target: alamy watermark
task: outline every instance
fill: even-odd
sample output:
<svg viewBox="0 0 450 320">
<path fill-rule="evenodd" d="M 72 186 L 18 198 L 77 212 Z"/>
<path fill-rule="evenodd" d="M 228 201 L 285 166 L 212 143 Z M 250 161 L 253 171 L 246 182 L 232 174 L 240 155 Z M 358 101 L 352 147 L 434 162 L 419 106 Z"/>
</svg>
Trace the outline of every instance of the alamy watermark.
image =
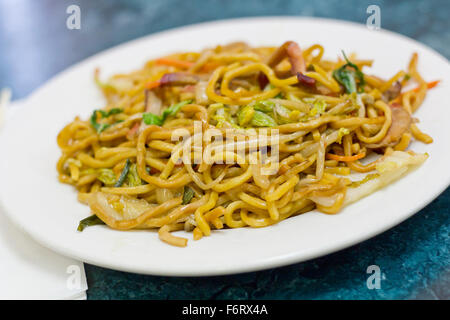
<svg viewBox="0 0 450 320">
<path fill-rule="evenodd" d="M 370 15 L 367 19 L 366 21 L 366 25 L 368 29 L 373 30 L 380 30 L 381 26 L 381 10 L 379 6 L 377 5 L 369 5 L 366 10 L 366 13 Z"/>
<path fill-rule="evenodd" d="M 366 272 L 366 273 L 371 275 L 366 279 L 366 285 L 369 290 L 372 290 L 377 289 L 375 290 L 381 289 L 381 280 L 385 280 L 385 275 L 381 272 L 381 268 L 377 265 L 371 265 L 367 267 Z"/>
<path fill-rule="evenodd" d="M 66 20 L 66 27 L 70 30 L 74 30 L 74 29 L 78 30 L 81 29 L 81 11 L 79 6 L 77 5 L 71 5 L 67 7 L 66 12 L 69 15 Z"/>
<path fill-rule="evenodd" d="M 81 268 L 77 265 L 69 265 L 66 270 L 66 273 L 69 274 L 69 275 L 66 281 L 66 285 L 69 290 L 80 290 L 81 288 L 82 277 Z"/>
</svg>

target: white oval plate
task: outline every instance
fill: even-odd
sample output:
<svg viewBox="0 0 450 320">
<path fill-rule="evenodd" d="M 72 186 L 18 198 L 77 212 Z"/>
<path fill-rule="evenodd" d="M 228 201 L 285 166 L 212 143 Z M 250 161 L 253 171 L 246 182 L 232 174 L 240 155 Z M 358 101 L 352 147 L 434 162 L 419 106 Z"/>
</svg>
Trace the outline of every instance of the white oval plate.
<svg viewBox="0 0 450 320">
<path fill-rule="evenodd" d="M 227 274 L 265 269 L 302 261 L 330 253 L 363 241 L 392 227 L 414 214 L 440 194 L 450 183 L 450 173 L 448 169 L 450 127 L 448 123 L 450 116 L 449 96 L 450 68 L 447 60 L 427 47 L 403 36 L 385 31 L 371 31 L 361 25 L 330 20 L 280 17 L 221 21 L 185 27 L 156 34 L 127 43 L 94 56 L 68 69 L 37 90 L 27 101 L 27 106 L 19 111 L 7 125 L 1 137 L 0 194 L 4 209 L 16 225 L 30 234 L 35 240 L 61 254 L 93 264 L 119 270 L 158 275 L 195 276 Z M 316 42 L 324 45 L 326 57 L 336 58 L 343 48 L 347 53 L 357 52 L 360 57 L 374 59 L 373 74 L 388 77 L 406 66 L 413 52 L 419 52 L 419 70 L 427 81 L 438 79 L 443 81 L 431 91 L 417 114 L 421 128 L 436 140 L 430 145 L 414 142 L 410 148 L 416 151 L 429 153 L 430 157 L 421 167 L 399 181 L 333 215 L 312 212 L 288 219 L 274 226 L 258 229 L 249 228 L 213 231 L 211 236 L 198 241 L 189 240 L 187 248 L 177 248 L 161 242 L 155 231 L 115 231 L 103 226 L 90 227 L 81 233 L 76 231 L 78 221 L 90 214 L 88 207 L 77 202 L 75 189 L 58 182 L 55 166 L 60 153 L 56 143 L 56 136 L 60 129 L 77 115 L 87 118 L 94 108 L 104 107 L 104 102 L 92 80 L 93 68 L 100 67 L 104 76 L 140 68 L 147 59 L 178 51 L 196 50 L 241 39 L 253 45 L 279 45 L 287 40 L 296 40 L 303 48 Z"/>
</svg>

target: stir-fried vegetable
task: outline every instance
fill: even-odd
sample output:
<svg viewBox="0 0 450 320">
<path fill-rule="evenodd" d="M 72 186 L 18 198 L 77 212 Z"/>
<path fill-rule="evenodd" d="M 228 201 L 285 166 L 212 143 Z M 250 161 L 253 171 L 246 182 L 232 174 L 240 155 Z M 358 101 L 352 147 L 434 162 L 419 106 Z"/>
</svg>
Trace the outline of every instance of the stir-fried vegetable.
<svg viewBox="0 0 450 320">
<path fill-rule="evenodd" d="M 105 223 L 99 218 L 94 214 L 80 221 L 78 226 L 77 230 L 81 232 L 82 231 L 87 227 L 97 225 L 104 225 Z"/>
<path fill-rule="evenodd" d="M 324 113 L 326 109 L 326 102 L 322 100 L 318 99 L 313 103 L 313 107 L 310 111 L 309 115 L 312 116 L 320 115 Z"/>
<path fill-rule="evenodd" d="M 391 102 L 397 102 L 398 104 L 401 100 L 401 97 L 405 94 L 409 92 L 418 92 L 420 88 L 420 86 L 410 90 L 403 92 L 399 95 L 398 95 L 396 99 Z M 427 89 L 431 89 L 437 86 L 440 82 L 440 80 L 436 80 L 427 83 Z M 405 77 L 406 79 L 406 76 Z"/>
<path fill-rule="evenodd" d="M 341 144 L 342 142 L 342 137 L 350 133 L 350 130 L 346 128 L 339 128 L 338 132 L 338 136 L 337 143 Z"/>
<path fill-rule="evenodd" d="M 399 151 L 395 151 L 390 155 L 385 157 L 378 162 L 376 168 L 377 172 L 369 175 L 360 182 L 352 183 L 351 188 L 348 188 L 344 202 L 345 205 L 352 203 L 376 191 L 398 179 L 421 164 L 427 159 L 428 155 L 424 154 L 417 154 Z"/>
<path fill-rule="evenodd" d="M 143 120 L 145 124 L 150 125 L 155 125 L 162 126 L 162 125 L 164 122 L 161 117 L 162 116 L 158 116 L 152 113 L 144 113 L 143 116 Z"/>
<path fill-rule="evenodd" d="M 150 125 L 156 125 L 161 126 L 169 116 L 175 116 L 182 107 L 187 104 L 192 103 L 192 100 L 185 100 L 183 101 L 171 106 L 163 111 L 162 115 L 160 116 L 148 112 L 143 114 L 143 120 L 145 124 Z"/>
<path fill-rule="evenodd" d="M 119 108 L 113 108 L 108 111 L 100 110 L 94 110 L 93 114 L 91 116 L 90 121 L 91 125 L 95 128 L 98 133 L 100 133 L 106 129 L 111 126 L 111 124 L 103 123 L 98 123 L 97 120 L 97 114 L 100 113 L 102 119 L 103 118 L 107 118 L 113 115 L 123 112 L 123 109 Z"/>
<path fill-rule="evenodd" d="M 255 111 L 253 107 L 251 106 L 246 106 L 242 108 L 241 108 L 238 113 L 238 122 L 240 126 L 243 126 L 249 123 L 252 119 L 254 115 Z"/>
<path fill-rule="evenodd" d="M 258 111 L 255 110 L 253 117 L 251 121 L 251 125 L 258 127 L 269 127 L 276 126 L 277 124 L 275 120 L 264 112 Z"/>
<path fill-rule="evenodd" d="M 121 187 L 125 181 L 126 178 L 130 169 L 131 165 L 131 161 L 128 159 L 127 159 L 124 167 L 119 178 L 115 184 L 114 187 Z"/>
<path fill-rule="evenodd" d="M 345 162 L 350 162 L 355 161 L 359 159 L 363 158 L 367 155 L 365 154 L 367 153 L 363 152 L 362 153 L 351 156 L 345 156 L 328 153 L 326 155 L 327 158 L 333 160 Z"/>
<path fill-rule="evenodd" d="M 271 101 L 265 100 L 261 101 L 259 101 L 254 104 L 253 106 L 255 110 L 267 113 L 270 112 L 272 112 L 274 107 L 275 107 L 275 103 Z"/>
<path fill-rule="evenodd" d="M 182 201 L 182 204 L 185 205 L 189 203 L 191 203 L 190 202 L 194 196 L 194 192 L 193 189 L 188 186 L 185 186 L 184 189 Z"/>
<path fill-rule="evenodd" d="M 210 110 L 214 111 L 214 116 L 211 118 L 217 122 L 216 127 L 221 128 L 227 123 L 232 126 L 236 126 L 235 122 L 231 116 L 229 107 L 227 107 L 220 103 L 216 103 L 218 104 L 214 104 L 210 105 Z"/>
<path fill-rule="evenodd" d="M 127 183 L 129 187 L 133 187 L 140 186 L 142 183 L 142 181 L 138 174 L 136 164 L 132 164 L 130 167 L 127 177 Z"/>
<path fill-rule="evenodd" d="M 292 110 L 282 105 L 276 104 L 275 108 L 276 118 L 276 122 L 279 124 L 283 124 L 295 122 L 299 119 L 300 113 L 298 110 Z"/>
<path fill-rule="evenodd" d="M 98 170 L 99 174 L 97 179 L 104 183 L 106 186 L 110 186 L 115 184 L 116 182 L 116 176 L 112 170 L 111 169 L 101 168 L 99 169 Z"/>
<path fill-rule="evenodd" d="M 339 83 L 343 85 L 347 93 L 362 92 L 364 84 L 365 84 L 364 75 L 361 71 L 358 66 L 349 61 L 347 57 L 343 51 L 343 55 L 347 63 L 338 69 L 333 71 L 333 76 Z M 359 90 L 358 88 L 359 85 Z"/>
</svg>

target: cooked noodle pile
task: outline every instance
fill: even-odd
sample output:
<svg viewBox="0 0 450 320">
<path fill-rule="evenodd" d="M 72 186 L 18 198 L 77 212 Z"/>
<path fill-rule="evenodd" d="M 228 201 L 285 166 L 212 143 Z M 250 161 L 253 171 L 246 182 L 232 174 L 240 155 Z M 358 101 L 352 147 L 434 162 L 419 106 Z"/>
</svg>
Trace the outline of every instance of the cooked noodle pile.
<svg viewBox="0 0 450 320">
<path fill-rule="evenodd" d="M 337 213 L 342 207 L 367 195 L 395 180 L 424 161 L 427 156 L 406 150 L 413 139 L 430 144 L 433 138 L 420 130 L 413 115 L 422 103 L 427 93 L 437 82 L 426 83 L 417 70 L 418 55 L 414 53 L 406 69 L 386 80 L 363 72 L 363 68 L 372 66 L 372 60 L 360 60 L 353 54 L 332 61 L 323 58 L 324 50 L 318 43 L 302 51 L 296 42 L 288 41 L 280 47 L 251 47 L 244 43 L 234 43 L 198 52 L 184 52 L 148 61 L 143 68 L 127 74 L 116 74 L 104 83 L 96 70 L 94 79 L 106 98 L 106 108 L 95 110 L 88 120 L 77 118 L 61 130 L 57 139 L 62 155 L 57 165 L 60 181 L 77 187 L 79 201 L 89 205 L 93 215 L 80 222 L 78 230 L 82 231 L 86 226 L 105 224 L 116 230 L 157 229 L 160 239 L 170 244 L 185 247 L 188 240 L 171 233 L 179 230 L 192 231 L 194 240 L 211 235 L 216 229 L 269 226 L 296 215 L 315 209 L 328 214 Z M 368 173 L 358 180 L 351 181 L 349 174 L 354 173 Z M 197 156 L 207 150 L 211 153 L 210 162 Z M 189 133 L 189 137 L 174 139 L 177 132 Z M 276 144 L 266 143 L 276 137 Z M 207 136 L 212 129 L 216 137 Z M 263 171 L 275 165 L 276 170 Z"/>
</svg>

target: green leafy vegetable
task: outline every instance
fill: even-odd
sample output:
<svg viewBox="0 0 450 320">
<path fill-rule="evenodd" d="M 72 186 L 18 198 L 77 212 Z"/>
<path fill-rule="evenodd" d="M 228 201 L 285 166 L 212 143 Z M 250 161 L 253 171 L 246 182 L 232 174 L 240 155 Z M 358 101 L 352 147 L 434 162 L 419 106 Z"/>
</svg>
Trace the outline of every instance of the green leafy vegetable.
<svg viewBox="0 0 450 320">
<path fill-rule="evenodd" d="M 312 116 L 314 116 L 319 115 L 324 113 L 326 109 L 326 104 L 324 100 L 317 99 L 313 104 L 313 108 L 310 111 L 309 115 Z"/>
<path fill-rule="evenodd" d="M 272 102 L 267 100 L 262 100 L 264 101 L 259 101 L 254 104 L 253 106 L 255 110 L 267 113 L 270 112 L 272 112 L 274 107 L 275 107 L 275 103 Z"/>
<path fill-rule="evenodd" d="M 188 186 L 185 186 L 184 189 L 182 203 L 184 205 L 189 204 L 193 197 L 194 197 L 194 193 L 193 189 Z"/>
<path fill-rule="evenodd" d="M 192 100 L 185 100 L 177 104 L 173 105 L 168 108 L 164 110 L 161 116 L 156 115 L 148 112 L 143 114 L 143 120 L 145 124 L 150 125 L 156 125 L 161 126 L 169 116 L 175 116 L 183 106 L 192 102 Z"/>
<path fill-rule="evenodd" d="M 215 116 L 214 114 L 213 119 L 217 121 L 217 125 L 215 125 L 219 128 L 221 128 L 226 121 L 227 123 L 227 114 L 225 108 L 221 108 L 217 110 Z"/>
<path fill-rule="evenodd" d="M 238 113 L 238 121 L 240 126 L 243 126 L 249 123 L 252 119 L 255 112 L 254 108 L 251 106 L 246 106 L 242 108 L 241 108 Z"/>
<path fill-rule="evenodd" d="M 117 108 L 112 108 L 112 109 L 108 111 L 100 110 L 94 110 L 92 115 L 91 116 L 90 121 L 92 126 L 96 129 L 97 133 L 100 133 L 106 129 L 112 125 L 110 124 L 102 123 L 98 123 L 97 120 L 97 113 L 100 113 L 102 119 L 103 118 L 107 118 L 113 115 L 123 112 L 123 109 Z"/>
<path fill-rule="evenodd" d="M 124 167 L 121 173 L 119 178 L 115 184 L 114 187 L 121 187 L 125 181 L 126 178 L 130 169 L 131 165 L 131 161 L 128 159 L 127 159 Z"/>
<path fill-rule="evenodd" d="M 129 187 L 133 187 L 140 186 L 142 183 L 142 181 L 138 174 L 137 170 L 137 166 L 136 164 L 132 164 L 130 167 L 127 177 L 127 182 Z"/>
<path fill-rule="evenodd" d="M 116 177 L 113 171 L 110 169 L 100 168 L 102 169 L 98 169 L 99 174 L 98 179 L 106 185 L 108 186 L 110 185 L 114 185 L 116 182 Z"/>
<path fill-rule="evenodd" d="M 345 87 L 347 93 L 352 93 L 358 91 L 358 84 L 359 86 L 359 92 L 362 92 L 364 84 L 365 84 L 364 75 L 356 65 L 349 61 L 347 57 L 343 51 L 344 58 L 348 62 L 338 69 L 333 71 L 333 77 L 341 84 Z"/>
<path fill-rule="evenodd" d="M 102 110 L 98 110 L 98 112 L 100 112 L 103 118 L 106 118 L 112 115 L 118 114 L 124 111 L 120 108 L 113 108 L 107 111 Z"/>
<path fill-rule="evenodd" d="M 277 124 L 273 118 L 263 112 L 255 110 L 251 123 L 253 126 L 262 127 L 269 127 L 276 126 Z"/>
<path fill-rule="evenodd" d="M 95 215 L 92 215 L 80 221 L 78 226 L 77 230 L 81 232 L 82 231 L 87 227 L 97 225 L 104 225 L 105 223 L 99 218 Z"/>
<path fill-rule="evenodd" d="M 161 117 L 151 113 L 144 113 L 143 116 L 143 120 L 145 124 L 150 125 L 156 125 L 161 126 L 163 123 L 163 119 L 162 121 Z"/>
<path fill-rule="evenodd" d="M 169 116 L 175 116 L 183 106 L 188 104 L 193 102 L 191 101 L 193 100 L 185 100 L 181 102 L 180 102 L 177 104 L 173 105 L 170 107 L 164 110 L 162 116 L 164 120 Z"/>
</svg>

